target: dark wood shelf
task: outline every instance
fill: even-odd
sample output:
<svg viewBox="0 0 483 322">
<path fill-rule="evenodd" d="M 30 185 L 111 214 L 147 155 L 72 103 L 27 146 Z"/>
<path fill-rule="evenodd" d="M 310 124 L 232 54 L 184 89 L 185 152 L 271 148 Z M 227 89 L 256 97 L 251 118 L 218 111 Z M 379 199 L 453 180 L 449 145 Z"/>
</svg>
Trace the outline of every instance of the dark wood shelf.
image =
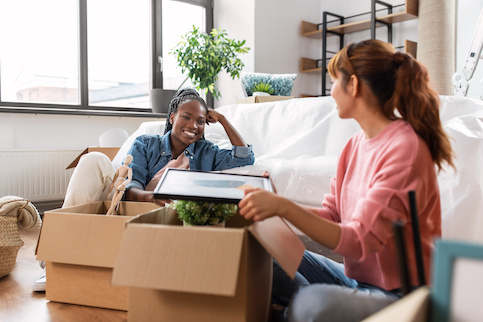
<svg viewBox="0 0 483 322">
<path fill-rule="evenodd" d="M 418 17 L 418 0 L 405 0 L 405 9 L 404 11 L 376 17 L 376 27 L 381 27 L 385 25 L 384 23 L 388 24 L 392 24 L 417 19 Z M 327 28 L 327 31 L 339 34 L 346 34 L 370 29 L 371 19 L 366 19 L 360 21 L 334 26 Z M 322 30 L 318 29 L 318 25 L 306 21 L 302 21 L 301 35 L 305 37 L 316 39 L 322 39 Z M 332 35 L 329 32 L 328 36 Z M 366 13 L 370 15 L 370 12 Z"/>
</svg>

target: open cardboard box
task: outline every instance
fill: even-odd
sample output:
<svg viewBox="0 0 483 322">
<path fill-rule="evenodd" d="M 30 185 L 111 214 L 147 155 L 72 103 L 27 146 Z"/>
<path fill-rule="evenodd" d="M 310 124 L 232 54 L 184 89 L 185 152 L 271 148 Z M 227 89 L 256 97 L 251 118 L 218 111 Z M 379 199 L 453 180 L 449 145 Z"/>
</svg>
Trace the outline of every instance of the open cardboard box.
<svg viewBox="0 0 483 322">
<path fill-rule="evenodd" d="M 294 276 L 302 257 L 305 248 L 303 244 L 282 219 L 275 217 L 259 222 L 249 222 L 238 215 L 227 221 L 225 228 L 183 226 L 170 217 L 176 217 L 176 212 L 170 208 L 163 208 L 164 214 L 154 213 L 140 215 L 127 221 L 127 225 L 114 269 L 112 280 L 113 285 L 129 287 L 129 299 L 128 320 L 133 321 L 266 321 L 269 313 L 272 279 L 272 256 L 279 262 L 289 275 Z"/>
<path fill-rule="evenodd" d="M 122 310 L 127 310 L 128 305 L 127 294 L 127 288 L 110 285 L 112 272 L 118 253 L 121 241 L 125 228 L 125 222 L 134 216 L 145 213 L 152 214 L 160 214 L 162 208 L 154 203 L 136 202 L 120 202 L 118 216 L 104 216 L 110 206 L 110 201 L 101 201 L 93 203 L 47 211 L 44 214 L 42 228 L 36 250 L 37 259 L 46 261 L 47 282 L 46 287 L 46 299 L 51 301 Z"/>
<path fill-rule="evenodd" d="M 85 154 L 91 152 L 99 152 L 103 153 L 109 157 L 111 161 L 112 161 L 118 152 L 120 148 L 121 147 L 88 147 L 79 154 L 66 168 L 66 170 L 72 168 L 76 167 L 81 157 Z"/>
<path fill-rule="evenodd" d="M 241 99 L 237 101 L 238 104 L 257 103 L 269 102 L 283 100 L 292 99 L 296 97 L 292 96 L 278 96 L 275 95 L 271 96 L 252 96 Z"/>
</svg>

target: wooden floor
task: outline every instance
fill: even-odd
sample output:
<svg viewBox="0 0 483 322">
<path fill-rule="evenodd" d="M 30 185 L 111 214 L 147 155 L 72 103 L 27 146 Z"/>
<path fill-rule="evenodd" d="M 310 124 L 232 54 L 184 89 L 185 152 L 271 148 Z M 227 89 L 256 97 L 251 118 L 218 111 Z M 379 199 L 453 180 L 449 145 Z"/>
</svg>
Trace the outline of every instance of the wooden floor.
<svg viewBox="0 0 483 322">
<path fill-rule="evenodd" d="M 25 244 L 19 251 L 15 267 L 13 271 L 8 275 L 0 279 L 0 321 L 24 322 L 65 321 L 127 321 L 127 312 L 105 309 L 59 303 L 47 301 L 44 292 L 32 292 L 32 283 L 42 274 L 42 270 L 35 257 L 35 249 L 39 232 L 30 232 L 20 229 L 20 236 Z"/>
</svg>

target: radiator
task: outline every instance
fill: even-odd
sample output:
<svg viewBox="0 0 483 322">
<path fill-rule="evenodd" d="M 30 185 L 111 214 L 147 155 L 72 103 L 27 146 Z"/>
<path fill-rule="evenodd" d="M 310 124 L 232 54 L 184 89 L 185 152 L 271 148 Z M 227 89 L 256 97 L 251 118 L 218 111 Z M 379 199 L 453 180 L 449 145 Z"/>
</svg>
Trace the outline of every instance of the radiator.
<svg viewBox="0 0 483 322">
<path fill-rule="evenodd" d="M 0 151 L 0 196 L 13 195 L 25 198 L 32 202 L 39 201 L 63 200 L 64 198 L 67 186 L 73 171 L 72 169 L 66 170 L 65 168 L 78 156 L 81 151 L 79 150 L 72 151 Z"/>
</svg>

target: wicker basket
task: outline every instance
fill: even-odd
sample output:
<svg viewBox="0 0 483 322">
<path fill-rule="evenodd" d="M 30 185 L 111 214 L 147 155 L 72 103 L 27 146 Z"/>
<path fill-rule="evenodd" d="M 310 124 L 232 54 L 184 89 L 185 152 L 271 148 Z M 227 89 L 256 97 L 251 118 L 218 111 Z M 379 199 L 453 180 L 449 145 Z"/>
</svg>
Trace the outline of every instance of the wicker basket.
<svg viewBox="0 0 483 322">
<path fill-rule="evenodd" d="M 20 238 L 18 225 L 17 221 L 17 217 L 5 216 L 0 216 L 0 278 L 1 278 L 9 274 L 14 268 L 18 251 L 24 244 L 24 243 Z"/>
</svg>

